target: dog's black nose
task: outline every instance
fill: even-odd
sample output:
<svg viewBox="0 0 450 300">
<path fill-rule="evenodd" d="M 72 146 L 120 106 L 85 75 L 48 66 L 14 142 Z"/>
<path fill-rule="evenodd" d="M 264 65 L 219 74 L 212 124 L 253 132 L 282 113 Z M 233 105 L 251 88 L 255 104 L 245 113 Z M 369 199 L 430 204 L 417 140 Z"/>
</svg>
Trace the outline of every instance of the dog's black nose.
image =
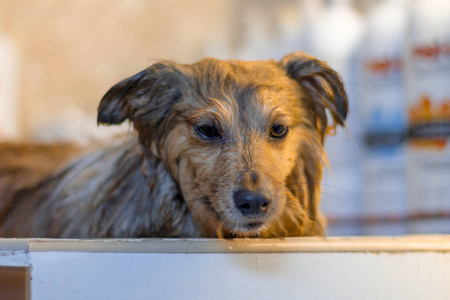
<svg viewBox="0 0 450 300">
<path fill-rule="evenodd" d="M 234 200 L 236 205 L 242 213 L 246 216 L 257 216 L 263 213 L 268 210 L 271 201 L 262 195 L 246 189 L 242 189 L 234 192 Z"/>
</svg>

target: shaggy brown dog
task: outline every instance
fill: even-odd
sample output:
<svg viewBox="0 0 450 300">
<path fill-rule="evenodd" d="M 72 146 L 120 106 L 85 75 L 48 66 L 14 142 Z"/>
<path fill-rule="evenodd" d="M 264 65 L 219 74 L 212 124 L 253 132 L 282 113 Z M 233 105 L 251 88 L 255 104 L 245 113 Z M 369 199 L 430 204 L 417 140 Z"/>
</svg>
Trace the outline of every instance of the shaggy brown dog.
<svg viewBox="0 0 450 300">
<path fill-rule="evenodd" d="M 138 132 L 108 145 L 99 147 L 64 167 L 63 163 L 81 151 L 63 145 L 43 147 L 16 145 L 1 145 L 0 150 L 0 237 L 55 237 L 78 238 L 119 237 L 275 237 L 323 235 L 323 223 L 318 207 L 322 167 L 324 162 L 323 143 L 328 130 L 344 123 L 348 108 L 347 98 L 340 77 L 324 63 L 301 52 L 288 55 L 280 61 L 222 61 L 210 58 L 191 65 L 162 61 L 112 87 L 103 98 L 98 109 L 98 122 L 102 124 L 118 124 L 128 119 Z"/>
</svg>

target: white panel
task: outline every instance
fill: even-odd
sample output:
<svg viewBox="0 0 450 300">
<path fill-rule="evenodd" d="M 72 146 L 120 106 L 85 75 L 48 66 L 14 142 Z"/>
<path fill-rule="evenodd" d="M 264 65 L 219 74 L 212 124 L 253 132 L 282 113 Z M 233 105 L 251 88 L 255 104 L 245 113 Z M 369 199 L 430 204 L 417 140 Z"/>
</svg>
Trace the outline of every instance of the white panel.
<svg viewBox="0 0 450 300">
<path fill-rule="evenodd" d="M 21 267 L 28 266 L 30 265 L 29 260 L 28 254 L 26 251 L 2 250 L 0 246 L 0 266 L 17 266 Z"/>
<path fill-rule="evenodd" d="M 32 300 L 72 299 L 259 299 L 424 299 L 450 299 L 450 253 L 431 252 L 394 254 L 382 253 L 377 254 L 369 253 L 234 253 L 171 254 L 159 253 L 98 253 L 76 252 L 31 252 L 32 268 Z"/>
</svg>

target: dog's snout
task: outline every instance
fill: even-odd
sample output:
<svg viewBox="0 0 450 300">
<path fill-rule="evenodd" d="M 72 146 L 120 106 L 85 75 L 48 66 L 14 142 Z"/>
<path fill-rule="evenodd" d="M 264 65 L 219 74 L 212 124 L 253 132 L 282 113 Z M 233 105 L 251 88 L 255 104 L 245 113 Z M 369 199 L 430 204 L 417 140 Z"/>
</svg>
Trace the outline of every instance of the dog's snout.
<svg viewBox="0 0 450 300">
<path fill-rule="evenodd" d="M 270 205 L 271 201 L 262 195 L 246 189 L 242 189 L 234 192 L 234 200 L 237 207 L 245 216 L 258 216 L 267 211 Z"/>
</svg>

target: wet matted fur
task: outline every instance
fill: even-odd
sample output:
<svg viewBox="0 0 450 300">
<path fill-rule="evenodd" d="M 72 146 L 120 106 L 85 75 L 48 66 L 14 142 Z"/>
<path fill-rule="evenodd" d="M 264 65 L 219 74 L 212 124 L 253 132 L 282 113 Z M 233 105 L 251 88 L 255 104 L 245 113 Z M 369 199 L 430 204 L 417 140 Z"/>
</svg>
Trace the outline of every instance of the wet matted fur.
<svg viewBox="0 0 450 300">
<path fill-rule="evenodd" d="M 112 87 L 103 98 L 98 108 L 98 122 L 102 124 L 118 124 L 128 119 L 135 129 L 134 133 L 81 155 L 81 150 L 62 145 L 38 147 L 8 144 L 0 146 L 0 237 L 53 237 L 78 238 L 123 237 L 274 237 L 323 235 L 324 221 L 318 209 L 322 168 L 326 160 L 323 150 L 324 137 L 331 128 L 344 124 L 348 108 L 347 98 L 339 75 L 323 62 L 297 51 L 278 62 L 272 60 L 247 62 L 234 60 L 224 61 L 208 58 L 187 66 L 164 60 Z"/>
</svg>

